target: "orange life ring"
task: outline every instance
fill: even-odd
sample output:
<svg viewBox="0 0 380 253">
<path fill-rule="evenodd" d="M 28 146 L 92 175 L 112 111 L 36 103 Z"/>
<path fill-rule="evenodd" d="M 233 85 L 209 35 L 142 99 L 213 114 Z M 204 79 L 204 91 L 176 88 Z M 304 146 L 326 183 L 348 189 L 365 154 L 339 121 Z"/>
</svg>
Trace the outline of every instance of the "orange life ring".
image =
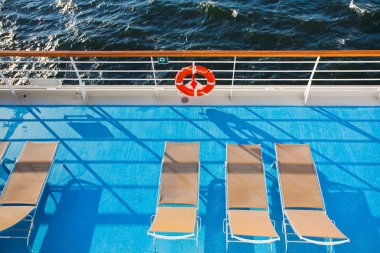
<svg viewBox="0 0 380 253">
<path fill-rule="evenodd" d="M 212 91 L 215 85 L 215 77 L 212 71 L 202 66 L 189 66 L 181 69 L 177 74 L 175 78 L 175 82 L 177 89 L 187 96 L 199 97 L 207 94 Z M 195 80 L 195 74 L 199 74 L 205 77 L 207 81 L 207 85 L 202 85 Z M 184 80 L 188 75 L 192 75 L 192 81 L 184 85 Z"/>
</svg>

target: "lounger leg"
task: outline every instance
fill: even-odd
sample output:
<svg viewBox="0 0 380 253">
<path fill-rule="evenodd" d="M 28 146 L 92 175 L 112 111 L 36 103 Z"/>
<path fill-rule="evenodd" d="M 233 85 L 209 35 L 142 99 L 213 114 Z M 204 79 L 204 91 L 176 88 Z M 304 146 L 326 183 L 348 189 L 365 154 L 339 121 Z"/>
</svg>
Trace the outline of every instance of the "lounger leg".
<svg viewBox="0 0 380 253">
<path fill-rule="evenodd" d="M 272 252 L 273 248 L 273 243 L 270 243 L 270 252 Z M 270 241 L 272 239 L 270 236 Z"/>
<path fill-rule="evenodd" d="M 155 233 L 154 232 L 153 240 L 153 244 L 154 252 L 156 253 L 157 252 L 156 243 Z"/>
<path fill-rule="evenodd" d="M 30 247 L 29 240 L 29 236 L 27 239 L 27 247 L 29 251 L 29 252 L 34 253 L 33 249 Z"/>
<path fill-rule="evenodd" d="M 285 239 L 285 253 L 287 252 L 288 242 L 287 237 L 286 224 L 284 220 L 283 221 L 283 225 L 282 223 L 283 227 L 283 231 Z"/>
<path fill-rule="evenodd" d="M 197 217 L 196 226 L 196 248 L 198 253 L 199 240 L 198 237 L 199 239 L 200 224 L 201 222 L 200 217 Z"/>
<path fill-rule="evenodd" d="M 27 244 L 28 251 L 33 253 L 33 252 L 30 246 L 29 241 L 29 235 L 26 240 L 26 246 Z"/>
<path fill-rule="evenodd" d="M 26 240 L 26 244 L 29 251 L 29 252 L 33 253 L 33 250 L 30 244 L 29 238 L 30 240 L 31 233 L 34 227 L 34 217 L 36 210 L 34 210 L 34 215 L 32 216 L 30 216 L 30 224 L 27 237 Z"/>
<path fill-rule="evenodd" d="M 229 244 L 228 237 L 228 222 L 227 224 L 228 220 L 226 219 L 224 220 L 225 224 L 225 232 L 224 230 L 225 234 L 226 238 L 225 237 L 226 241 L 226 252 L 228 252 L 228 242 Z"/>
<path fill-rule="evenodd" d="M 332 249 L 333 247 L 331 243 L 329 247 L 329 253 L 332 253 Z M 330 237 L 329 241 L 330 239 L 330 243 L 332 242 L 332 240 Z"/>
</svg>

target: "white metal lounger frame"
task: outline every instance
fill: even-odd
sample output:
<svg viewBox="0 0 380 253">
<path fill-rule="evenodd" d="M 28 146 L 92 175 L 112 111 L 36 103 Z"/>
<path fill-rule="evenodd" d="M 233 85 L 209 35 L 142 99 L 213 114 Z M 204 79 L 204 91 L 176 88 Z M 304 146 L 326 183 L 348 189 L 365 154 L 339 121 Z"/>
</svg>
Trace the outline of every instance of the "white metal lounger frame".
<svg viewBox="0 0 380 253">
<path fill-rule="evenodd" d="M 270 237 L 269 239 L 255 240 L 246 238 L 239 236 L 233 235 L 231 231 L 229 222 L 228 213 L 229 208 L 228 207 L 228 194 L 227 173 L 227 160 L 225 163 L 225 195 L 226 199 L 225 203 L 226 217 L 223 221 L 223 232 L 225 233 L 226 237 L 226 253 L 228 250 L 228 243 L 242 243 L 263 244 L 269 244 L 270 246 L 270 251 L 272 252 L 273 247 L 273 243 L 280 240 L 279 236 L 274 238 Z M 264 175 L 264 183 L 266 192 L 266 196 L 268 196 L 267 190 L 266 179 L 265 169 L 264 165 L 263 160 L 261 162 Z M 267 206 L 266 211 L 270 212 L 269 211 L 269 209 L 268 200 L 267 202 Z M 273 224 L 274 228 L 275 226 L 275 221 L 271 220 Z M 227 154 L 227 144 L 226 147 L 226 157 L 228 157 Z"/>
<path fill-rule="evenodd" d="M 195 240 L 196 242 L 196 249 L 198 253 L 198 247 L 199 243 L 198 240 L 199 236 L 199 232 L 201 229 L 201 217 L 198 216 L 199 197 L 200 179 L 200 161 L 198 161 L 198 190 L 197 195 L 196 216 L 196 224 L 195 231 L 192 233 L 187 233 L 180 235 L 167 235 L 157 234 L 156 232 L 152 232 L 148 231 L 147 234 L 148 235 L 153 237 L 153 242 L 154 252 L 157 252 L 156 245 L 156 239 L 175 240 Z M 156 208 L 156 212 L 157 214 L 157 210 L 160 206 L 159 202 L 160 194 L 160 190 L 157 195 Z M 161 183 L 161 175 L 163 167 L 164 157 L 161 162 L 161 171 L 159 181 L 159 185 L 158 189 L 160 189 Z M 150 216 L 150 222 L 152 225 L 155 215 Z M 165 149 L 163 150 L 166 150 L 166 141 L 165 144 Z"/>
<path fill-rule="evenodd" d="M 283 220 L 282 225 L 282 231 L 285 237 L 285 251 L 287 253 L 288 243 L 310 243 L 325 246 L 329 246 L 329 253 L 331 253 L 333 245 L 337 245 L 350 242 L 350 239 L 337 240 L 333 241 L 332 238 L 323 238 L 330 241 L 325 241 L 317 240 L 305 237 L 301 235 L 295 230 L 290 221 L 286 216 L 285 212 L 285 208 L 283 200 L 281 181 L 279 173 L 279 167 L 277 157 L 277 148 L 275 143 L 275 148 L 276 162 L 275 160 L 278 182 L 280 190 L 280 194 L 282 211 Z M 315 164 L 313 160 L 314 168 L 316 172 L 316 175 L 318 182 L 324 208 L 321 210 L 319 209 L 327 214 L 325 207 L 325 203 L 319 179 L 318 172 Z M 288 236 L 297 236 L 300 240 L 295 239 L 291 240 L 288 239 Z M 289 226 L 294 232 L 287 232 L 287 226 Z M 335 224 L 335 221 L 331 221 Z M 311 209 L 314 210 L 316 209 Z"/>
<path fill-rule="evenodd" d="M 28 215 L 23 218 L 18 224 L 21 222 L 29 222 L 30 224 L 28 229 L 14 229 L 10 228 L 5 230 L 6 231 L 18 231 L 20 232 L 27 231 L 27 235 L 25 236 L 8 236 L 4 235 L 0 236 L 0 239 L 26 239 L 26 241 L 27 247 L 30 252 L 33 252 L 33 249 L 31 248 L 30 241 L 30 236 L 32 231 L 34 227 L 35 216 L 36 212 L 37 211 L 40 204 L 40 201 L 42 197 L 43 193 L 44 190 L 51 172 L 51 168 L 49 168 L 49 171 L 44 181 L 43 185 L 42 190 L 37 201 L 37 203 Z M 53 166 L 55 162 L 56 152 L 52 161 L 51 166 Z M 8 182 L 10 178 L 10 175 L 7 180 L 5 186 Z M 12 204 L 5 204 L 8 206 L 12 206 Z M 4 192 L 2 191 L 0 196 L 2 196 Z M 34 206 L 29 204 L 28 204 L 25 206 Z M 18 160 L 17 158 L 15 165 L 17 164 Z M 23 204 L 19 204 L 17 205 L 21 205 Z"/>
</svg>

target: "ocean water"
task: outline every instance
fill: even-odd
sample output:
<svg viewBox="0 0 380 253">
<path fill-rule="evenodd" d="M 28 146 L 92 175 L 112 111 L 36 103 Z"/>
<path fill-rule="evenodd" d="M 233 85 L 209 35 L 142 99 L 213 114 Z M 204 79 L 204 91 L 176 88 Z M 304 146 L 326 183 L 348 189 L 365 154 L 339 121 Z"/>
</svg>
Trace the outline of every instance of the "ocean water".
<svg viewBox="0 0 380 253">
<path fill-rule="evenodd" d="M 298 0 L 259 0 L 207 1 L 159 0 L 142 1 L 110 0 L 0 0 L 0 49 L 63 50 L 121 50 L 152 49 L 236 49 L 269 50 L 328 49 L 380 49 L 380 0 L 318 0 L 314 1 Z"/>
</svg>

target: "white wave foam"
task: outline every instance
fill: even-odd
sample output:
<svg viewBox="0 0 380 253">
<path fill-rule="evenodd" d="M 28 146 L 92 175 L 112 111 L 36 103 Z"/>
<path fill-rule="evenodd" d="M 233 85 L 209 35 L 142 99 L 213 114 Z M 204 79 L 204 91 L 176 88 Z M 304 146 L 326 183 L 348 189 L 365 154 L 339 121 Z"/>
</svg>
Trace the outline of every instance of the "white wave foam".
<svg viewBox="0 0 380 253">
<path fill-rule="evenodd" d="M 346 44 L 346 40 L 344 39 L 337 39 L 338 44 L 341 45 L 345 45 Z"/>
<path fill-rule="evenodd" d="M 216 3 L 212 1 L 207 1 L 205 2 L 201 2 L 200 5 L 203 9 L 204 7 L 205 13 L 208 13 L 210 7 L 211 8 L 216 7 Z"/>
<path fill-rule="evenodd" d="M 232 17 L 236 18 L 238 15 L 239 14 L 237 10 L 232 10 Z"/>
<path fill-rule="evenodd" d="M 353 10 L 359 14 L 360 15 L 362 15 L 366 13 L 367 12 L 369 11 L 365 10 L 367 9 L 361 8 L 354 3 L 354 0 L 351 0 L 350 5 L 349 3 L 349 8 Z"/>
<path fill-rule="evenodd" d="M 58 48 L 60 42 L 58 38 L 57 34 L 52 34 L 48 36 L 48 41 L 47 39 L 46 45 L 44 49 L 45 50 L 49 51 L 52 50 L 56 50 L 54 49 Z"/>
<path fill-rule="evenodd" d="M 55 5 L 56 5 L 57 8 L 60 8 L 60 13 L 64 14 L 68 13 L 69 14 L 73 14 L 77 11 L 78 7 L 74 1 L 75 0 L 57 0 Z"/>
</svg>

